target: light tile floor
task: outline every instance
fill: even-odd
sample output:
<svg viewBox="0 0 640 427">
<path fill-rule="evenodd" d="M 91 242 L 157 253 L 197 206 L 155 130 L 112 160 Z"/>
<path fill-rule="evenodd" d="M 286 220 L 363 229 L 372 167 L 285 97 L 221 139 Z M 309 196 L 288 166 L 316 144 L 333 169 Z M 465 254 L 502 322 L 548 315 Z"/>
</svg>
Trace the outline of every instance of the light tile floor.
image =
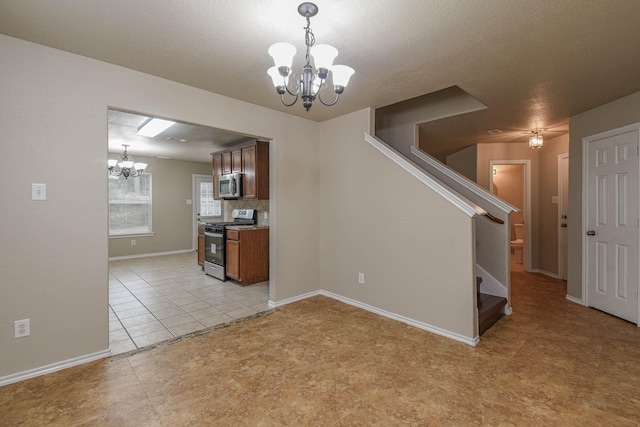
<svg viewBox="0 0 640 427">
<path fill-rule="evenodd" d="M 114 355 L 144 347 L 268 310 L 269 282 L 246 286 L 230 281 L 223 282 L 205 274 L 197 264 L 195 252 L 113 261 L 109 261 L 109 292 L 110 318 L 109 333 L 111 350 Z"/>
</svg>

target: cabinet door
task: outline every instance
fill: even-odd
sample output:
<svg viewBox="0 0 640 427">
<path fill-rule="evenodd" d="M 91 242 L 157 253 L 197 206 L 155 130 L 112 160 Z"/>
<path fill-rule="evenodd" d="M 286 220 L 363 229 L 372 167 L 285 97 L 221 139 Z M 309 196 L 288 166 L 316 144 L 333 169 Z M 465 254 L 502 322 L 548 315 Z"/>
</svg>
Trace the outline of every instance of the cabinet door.
<svg viewBox="0 0 640 427">
<path fill-rule="evenodd" d="M 238 149 L 231 151 L 231 153 L 232 172 L 237 173 L 242 172 L 242 153 L 241 155 L 242 150 L 241 149 Z"/>
<path fill-rule="evenodd" d="M 204 266 L 205 244 L 205 238 L 204 234 L 198 234 L 198 246 L 197 255 L 198 263 L 200 266 Z"/>
<path fill-rule="evenodd" d="M 225 174 L 229 174 L 232 172 L 231 153 L 232 152 L 226 152 L 222 154 L 222 173 Z"/>
<path fill-rule="evenodd" d="M 219 191 L 218 178 L 222 173 L 222 154 L 218 154 L 213 156 L 213 179 L 214 195 L 214 199 L 219 199 Z"/>
<path fill-rule="evenodd" d="M 227 276 L 235 280 L 239 280 L 240 264 L 239 262 L 240 258 L 240 242 L 235 240 L 227 240 L 226 245 L 226 263 L 225 267 Z"/>
<path fill-rule="evenodd" d="M 243 192 L 242 197 L 245 199 L 253 199 L 257 198 L 256 185 L 256 145 L 252 145 L 242 148 L 242 168 L 244 173 L 243 176 Z"/>
</svg>

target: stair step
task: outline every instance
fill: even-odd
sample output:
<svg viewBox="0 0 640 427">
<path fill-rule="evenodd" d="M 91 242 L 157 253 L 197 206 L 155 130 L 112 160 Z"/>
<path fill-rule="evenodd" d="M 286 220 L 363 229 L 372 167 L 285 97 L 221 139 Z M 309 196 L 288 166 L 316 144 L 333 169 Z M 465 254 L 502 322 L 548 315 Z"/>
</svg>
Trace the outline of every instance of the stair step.
<svg viewBox="0 0 640 427">
<path fill-rule="evenodd" d="M 499 297 L 482 293 L 478 293 L 478 312 L 479 334 L 481 335 L 500 319 L 504 314 L 502 309 L 507 304 L 507 299 L 503 297 Z"/>
</svg>

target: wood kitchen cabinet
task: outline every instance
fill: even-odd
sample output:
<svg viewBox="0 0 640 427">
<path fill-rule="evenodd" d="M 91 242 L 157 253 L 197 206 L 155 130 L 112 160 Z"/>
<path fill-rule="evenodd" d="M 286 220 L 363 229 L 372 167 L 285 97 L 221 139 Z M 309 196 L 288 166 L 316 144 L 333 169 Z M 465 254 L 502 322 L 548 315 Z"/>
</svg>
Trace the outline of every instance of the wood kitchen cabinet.
<svg viewBox="0 0 640 427">
<path fill-rule="evenodd" d="M 248 285 L 269 280 L 269 228 L 258 228 L 260 229 L 231 230 L 227 230 L 226 247 L 226 263 L 225 267 L 227 276 L 244 284 Z"/>
<path fill-rule="evenodd" d="M 222 154 L 213 154 L 213 181 L 214 199 L 220 199 L 219 193 L 218 178 L 222 173 Z"/>
<path fill-rule="evenodd" d="M 222 174 L 230 174 L 232 171 L 232 163 L 231 152 L 224 152 L 226 153 L 222 153 Z"/>
<path fill-rule="evenodd" d="M 248 146 L 242 147 L 243 194 L 242 199 L 250 199 L 269 200 L 269 149 L 268 142 L 264 141 L 258 141 Z"/>
<path fill-rule="evenodd" d="M 239 148 L 231 151 L 231 159 L 232 173 L 238 173 L 242 172 L 242 149 Z"/>
<path fill-rule="evenodd" d="M 269 200 L 269 141 L 254 141 L 254 142 L 237 147 L 230 151 L 219 152 L 212 155 L 213 163 L 214 195 L 214 199 L 219 199 L 218 176 L 231 173 L 243 173 L 242 192 L 242 199 L 248 199 Z"/>
<path fill-rule="evenodd" d="M 205 230 L 205 226 L 201 224 L 202 225 L 198 225 L 197 250 L 197 256 L 198 264 L 204 269 L 205 246 L 205 236 L 204 234 Z"/>
</svg>

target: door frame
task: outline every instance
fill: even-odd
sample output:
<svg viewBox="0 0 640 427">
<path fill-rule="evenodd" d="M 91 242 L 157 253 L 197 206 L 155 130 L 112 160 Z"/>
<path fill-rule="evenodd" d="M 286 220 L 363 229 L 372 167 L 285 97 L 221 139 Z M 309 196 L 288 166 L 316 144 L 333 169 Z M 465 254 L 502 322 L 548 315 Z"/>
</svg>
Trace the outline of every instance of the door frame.
<svg viewBox="0 0 640 427">
<path fill-rule="evenodd" d="M 557 207 L 558 213 L 558 232 L 558 275 L 561 280 L 569 272 L 564 270 L 564 264 L 563 251 L 564 249 L 562 239 L 562 231 L 561 223 L 563 222 L 561 217 L 562 213 L 568 211 L 568 206 L 563 206 L 563 197 L 564 189 L 568 190 L 569 183 L 567 181 L 563 187 L 562 176 L 562 163 L 563 159 L 567 159 L 567 168 L 568 170 L 569 153 L 563 153 L 557 155 L 558 167 L 558 203 Z M 568 229 L 566 231 L 568 235 Z"/>
<path fill-rule="evenodd" d="M 521 165 L 524 167 L 523 176 L 523 189 L 524 193 L 523 196 L 524 224 L 525 236 L 523 248 L 523 270 L 530 273 L 532 264 L 531 255 L 532 250 L 531 247 L 532 236 L 531 221 L 531 160 L 522 159 L 524 160 L 489 160 L 489 190 L 493 195 L 493 169 L 494 165 Z"/>
<path fill-rule="evenodd" d="M 588 179 L 587 174 L 589 161 L 588 154 L 588 144 L 595 141 L 628 132 L 637 131 L 640 139 L 640 122 L 609 130 L 582 138 L 582 221 L 581 234 L 582 256 L 582 305 L 590 307 L 587 282 L 587 238 L 586 234 L 588 226 L 587 219 L 588 221 Z M 636 239 L 636 244 L 640 246 L 640 228 L 637 228 Z M 636 263 L 640 273 L 640 256 Z M 638 298 L 638 311 L 640 315 L 640 298 Z M 640 193 L 635 196 L 640 204 Z M 636 155 L 636 161 L 640 162 L 640 156 Z M 640 319 L 637 324 L 640 328 Z"/>
</svg>

